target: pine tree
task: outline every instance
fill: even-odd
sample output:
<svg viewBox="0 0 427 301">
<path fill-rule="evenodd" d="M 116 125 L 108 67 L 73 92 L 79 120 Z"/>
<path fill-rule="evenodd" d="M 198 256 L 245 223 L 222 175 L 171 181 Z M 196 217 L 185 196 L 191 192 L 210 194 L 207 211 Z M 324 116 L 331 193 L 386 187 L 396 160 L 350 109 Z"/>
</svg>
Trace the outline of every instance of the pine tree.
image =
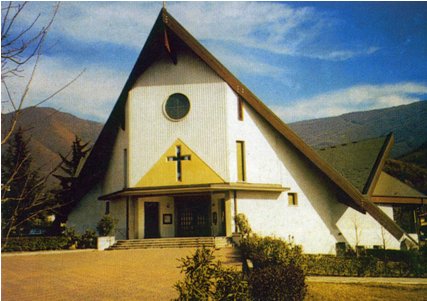
<svg viewBox="0 0 427 301">
<path fill-rule="evenodd" d="M 55 225 L 56 230 L 59 230 L 61 223 L 65 223 L 68 217 L 68 215 L 74 206 L 76 202 L 74 198 L 73 187 L 76 179 L 79 166 L 82 159 L 86 157 L 91 148 L 87 147 L 89 143 L 82 144 L 82 140 L 76 135 L 71 148 L 71 154 L 66 156 L 59 154 L 62 161 L 61 168 L 65 175 L 54 174 L 54 175 L 60 182 L 61 188 L 55 192 L 56 200 L 61 206 L 56 210 Z M 70 159 L 66 158 L 71 155 Z"/>
<path fill-rule="evenodd" d="M 43 217 L 49 210 L 52 200 L 50 194 L 44 192 L 44 188 L 45 180 L 39 176 L 38 172 L 32 169 L 32 156 L 28 149 L 28 141 L 24 138 L 23 131 L 20 127 L 8 142 L 8 147 L 2 159 L 2 184 L 1 188 L 2 196 L 2 231 L 3 237 L 7 239 L 12 235 L 25 235 L 33 226 L 35 221 Z"/>
</svg>

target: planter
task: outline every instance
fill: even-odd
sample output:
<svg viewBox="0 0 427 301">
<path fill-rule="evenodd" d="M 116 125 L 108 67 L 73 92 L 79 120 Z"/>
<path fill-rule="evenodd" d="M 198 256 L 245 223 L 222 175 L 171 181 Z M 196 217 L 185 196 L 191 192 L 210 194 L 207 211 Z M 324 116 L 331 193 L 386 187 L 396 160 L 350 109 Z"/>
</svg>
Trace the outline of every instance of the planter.
<svg viewBox="0 0 427 301">
<path fill-rule="evenodd" d="M 113 245 L 114 245 L 115 241 L 115 236 L 102 236 L 97 238 L 97 249 L 100 250 L 104 250 L 108 248 Z"/>
</svg>

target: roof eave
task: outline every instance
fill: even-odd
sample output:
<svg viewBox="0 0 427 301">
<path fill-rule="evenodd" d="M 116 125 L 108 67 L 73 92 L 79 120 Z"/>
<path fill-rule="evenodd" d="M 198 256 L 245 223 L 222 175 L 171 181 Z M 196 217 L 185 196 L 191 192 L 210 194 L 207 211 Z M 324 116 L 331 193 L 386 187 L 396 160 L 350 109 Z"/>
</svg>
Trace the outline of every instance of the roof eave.
<svg viewBox="0 0 427 301">
<path fill-rule="evenodd" d="M 382 147 L 378 155 L 375 163 L 372 169 L 368 179 L 365 185 L 363 190 L 363 194 L 371 196 L 378 182 L 381 173 L 384 167 L 386 160 L 390 153 L 394 143 L 394 137 L 393 133 L 389 133 L 386 138 Z"/>
</svg>

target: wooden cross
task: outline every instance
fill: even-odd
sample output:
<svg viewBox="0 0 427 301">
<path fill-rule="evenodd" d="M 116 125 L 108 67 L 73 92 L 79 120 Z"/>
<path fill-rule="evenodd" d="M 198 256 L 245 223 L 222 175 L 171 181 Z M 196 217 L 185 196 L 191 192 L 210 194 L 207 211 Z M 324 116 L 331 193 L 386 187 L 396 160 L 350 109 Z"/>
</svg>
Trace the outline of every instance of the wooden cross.
<svg viewBox="0 0 427 301">
<path fill-rule="evenodd" d="M 190 160 L 191 160 L 191 155 L 182 155 L 181 157 L 181 146 L 176 146 L 176 156 L 173 156 L 167 157 L 168 161 L 176 161 L 177 163 L 177 179 L 178 181 L 182 181 L 182 172 L 181 161 Z"/>
</svg>

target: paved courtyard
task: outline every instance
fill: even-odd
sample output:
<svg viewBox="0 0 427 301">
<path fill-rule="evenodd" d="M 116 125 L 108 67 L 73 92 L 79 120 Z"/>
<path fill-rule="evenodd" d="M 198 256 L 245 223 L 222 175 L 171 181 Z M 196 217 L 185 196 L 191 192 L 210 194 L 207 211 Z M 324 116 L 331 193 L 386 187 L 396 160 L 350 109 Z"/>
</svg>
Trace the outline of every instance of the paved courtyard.
<svg viewBox="0 0 427 301">
<path fill-rule="evenodd" d="M 27 253 L 16 255 L 7 253 L 2 255 L 2 301 L 13 300 L 95 300 L 169 300 L 178 296 L 172 286 L 183 277 L 177 267 L 180 263 L 177 259 L 193 254 L 195 249 L 190 248 L 184 249 L 154 249 L 111 251 L 99 251 L 93 250 Z M 366 283 L 405 285 L 422 286 L 422 299 L 427 289 L 427 279 L 332 277 L 307 277 L 307 282 L 317 285 L 316 283 Z M 226 264 L 241 266 L 234 252 L 226 248 L 215 252 L 216 257 Z"/>
<path fill-rule="evenodd" d="M 177 296 L 172 285 L 182 277 L 178 268 L 179 263 L 177 259 L 192 254 L 195 249 L 148 249 L 144 250 L 101 251 L 69 252 L 62 252 L 55 254 L 43 254 L 19 256 L 2 256 L 2 301 L 15 300 L 144 300 L 169 300 Z"/>
</svg>

